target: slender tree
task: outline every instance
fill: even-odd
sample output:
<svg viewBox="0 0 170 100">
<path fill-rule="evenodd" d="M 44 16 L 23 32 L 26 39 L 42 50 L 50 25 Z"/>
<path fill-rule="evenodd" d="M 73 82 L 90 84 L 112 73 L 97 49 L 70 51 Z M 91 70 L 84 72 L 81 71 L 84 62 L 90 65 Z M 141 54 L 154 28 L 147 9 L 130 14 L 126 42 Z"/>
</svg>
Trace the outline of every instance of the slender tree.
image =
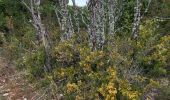
<svg viewBox="0 0 170 100">
<path fill-rule="evenodd" d="M 104 27 L 105 22 L 104 7 L 104 1 L 93 0 L 89 0 L 88 5 L 88 9 L 90 13 L 89 19 L 90 21 L 88 29 L 90 40 L 90 46 L 92 49 L 93 50 L 101 49 L 103 46 L 105 39 L 104 29 L 105 25 Z"/>
<path fill-rule="evenodd" d="M 107 0 L 105 1 L 107 4 L 107 8 L 108 12 L 107 10 L 108 24 L 109 27 L 108 28 L 108 34 L 114 34 L 115 33 L 115 29 L 116 23 L 122 14 L 123 2 L 123 0 Z"/>
<path fill-rule="evenodd" d="M 105 21 L 106 23 L 105 14 L 105 10 L 104 6 L 105 2 L 101 0 L 102 1 L 97 1 L 97 5 L 96 6 L 97 10 L 96 14 L 97 12 L 96 16 L 97 16 L 96 21 L 97 25 L 96 23 L 96 27 L 97 41 L 97 48 L 102 49 L 105 41 Z"/>
<path fill-rule="evenodd" d="M 41 0 L 29 0 L 29 4 L 28 4 L 23 0 L 22 3 L 27 7 L 31 14 L 33 21 L 32 23 L 36 31 L 36 35 L 38 44 L 43 44 L 45 52 L 45 61 L 44 70 L 46 71 L 50 71 L 51 69 L 50 60 L 50 56 L 49 52 L 50 48 L 48 34 L 46 30 L 45 29 L 44 25 L 42 24 L 40 11 L 39 11 Z"/>
<path fill-rule="evenodd" d="M 57 16 L 60 27 L 62 32 L 61 41 L 62 41 L 66 40 L 70 38 L 74 32 L 72 21 L 71 14 L 69 14 L 69 12 L 67 8 L 68 2 L 70 1 L 66 0 L 57 0 L 56 3 L 55 12 Z"/>
<path fill-rule="evenodd" d="M 136 40 L 138 38 L 139 32 L 139 27 L 141 19 L 141 0 L 136 0 L 134 10 L 134 18 L 132 30 L 132 37 L 131 38 Z"/>
<path fill-rule="evenodd" d="M 72 0 L 74 13 L 74 17 L 77 30 L 76 28 L 77 35 L 78 34 L 80 34 L 80 26 L 78 12 L 79 14 L 78 9 L 78 8 L 76 4 L 75 0 Z"/>
</svg>

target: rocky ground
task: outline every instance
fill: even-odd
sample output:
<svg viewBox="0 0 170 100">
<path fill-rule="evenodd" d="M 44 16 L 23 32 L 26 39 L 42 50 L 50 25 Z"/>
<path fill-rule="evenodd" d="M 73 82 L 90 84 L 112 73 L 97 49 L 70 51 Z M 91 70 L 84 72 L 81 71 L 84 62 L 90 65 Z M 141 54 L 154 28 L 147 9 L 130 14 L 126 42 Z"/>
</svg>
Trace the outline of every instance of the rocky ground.
<svg viewBox="0 0 170 100">
<path fill-rule="evenodd" d="M 61 96 L 60 95 L 56 95 L 56 97 L 51 96 L 51 92 L 49 87 L 38 89 L 38 90 L 33 87 L 33 85 L 29 84 L 25 77 L 25 72 L 21 71 L 22 72 L 18 72 L 13 65 L 9 63 L 11 61 L 8 61 L 4 58 L 0 56 L 0 100 L 61 100 Z"/>
<path fill-rule="evenodd" d="M 34 98 L 37 98 L 37 94 L 34 89 L 33 89 L 31 85 L 29 85 L 27 81 L 24 78 L 22 74 L 22 73 L 17 72 L 13 66 L 11 64 L 7 63 L 7 61 L 3 58 L 1 56 L 0 61 L 0 100 L 37 100 Z"/>
</svg>

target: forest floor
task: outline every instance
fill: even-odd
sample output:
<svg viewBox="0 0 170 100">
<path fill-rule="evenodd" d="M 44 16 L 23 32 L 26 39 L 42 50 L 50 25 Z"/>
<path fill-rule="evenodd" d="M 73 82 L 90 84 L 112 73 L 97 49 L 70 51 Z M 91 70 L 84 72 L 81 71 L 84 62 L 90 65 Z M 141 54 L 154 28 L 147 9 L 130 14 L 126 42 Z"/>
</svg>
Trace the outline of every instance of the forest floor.
<svg viewBox="0 0 170 100">
<path fill-rule="evenodd" d="M 37 94 L 35 90 L 32 87 L 26 80 L 23 76 L 24 76 L 21 72 L 17 72 L 13 66 L 11 64 L 7 63 L 7 62 L 4 58 L 0 57 L 0 100 L 36 100 L 34 99 L 37 95 L 35 94 Z"/>
</svg>

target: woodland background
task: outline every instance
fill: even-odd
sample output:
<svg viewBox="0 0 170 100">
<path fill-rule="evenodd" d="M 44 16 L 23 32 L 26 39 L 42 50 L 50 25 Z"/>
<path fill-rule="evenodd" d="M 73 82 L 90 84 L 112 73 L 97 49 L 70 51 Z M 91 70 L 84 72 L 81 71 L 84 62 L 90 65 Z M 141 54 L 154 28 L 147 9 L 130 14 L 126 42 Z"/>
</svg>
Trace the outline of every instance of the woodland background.
<svg viewBox="0 0 170 100">
<path fill-rule="evenodd" d="M 0 53 L 10 64 L 14 65 L 16 70 L 20 72 L 24 72 L 24 76 L 35 89 L 48 88 L 48 95 L 44 96 L 44 100 L 58 99 L 71 100 L 170 100 L 170 74 L 170 1 L 168 0 L 89 0 L 86 7 L 77 7 L 75 0 L 72 0 L 73 6 L 68 6 L 68 0 L 0 0 Z"/>
</svg>

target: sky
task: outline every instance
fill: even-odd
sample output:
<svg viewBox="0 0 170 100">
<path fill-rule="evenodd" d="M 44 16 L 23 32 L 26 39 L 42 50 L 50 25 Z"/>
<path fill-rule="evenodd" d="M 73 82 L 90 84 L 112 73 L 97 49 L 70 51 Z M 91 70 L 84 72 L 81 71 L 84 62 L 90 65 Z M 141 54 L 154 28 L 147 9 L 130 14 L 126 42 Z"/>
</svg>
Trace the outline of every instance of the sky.
<svg viewBox="0 0 170 100">
<path fill-rule="evenodd" d="M 75 0 L 77 6 L 85 6 L 87 1 L 89 0 Z M 72 5 L 72 0 L 69 0 L 69 5 Z"/>
</svg>

